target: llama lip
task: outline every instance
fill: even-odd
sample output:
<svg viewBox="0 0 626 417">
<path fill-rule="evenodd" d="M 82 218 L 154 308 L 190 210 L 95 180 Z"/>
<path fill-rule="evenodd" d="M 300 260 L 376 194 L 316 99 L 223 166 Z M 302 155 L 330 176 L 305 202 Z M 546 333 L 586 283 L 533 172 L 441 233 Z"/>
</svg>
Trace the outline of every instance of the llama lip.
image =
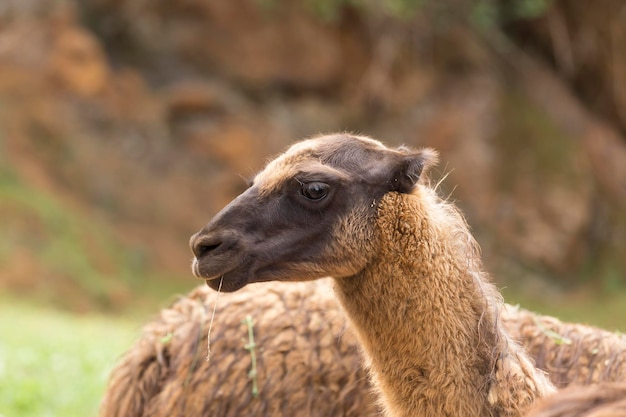
<svg viewBox="0 0 626 417">
<path fill-rule="evenodd" d="M 225 271 L 218 274 L 204 274 L 200 271 L 200 267 L 198 264 L 194 270 L 194 274 L 199 278 L 204 279 L 207 283 L 210 282 L 216 281 L 220 278 L 222 278 L 226 275 L 230 273 L 233 269 Z"/>
<path fill-rule="evenodd" d="M 232 276 L 232 274 L 227 273 L 220 276 L 210 279 L 205 280 L 206 285 L 213 289 L 213 290 L 225 292 L 234 292 L 242 288 L 247 285 L 248 281 L 246 275 L 244 274 Z"/>
<path fill-rule="evenodd" d="M 194 269 L 194 273 L 196 276 L 205 280 L 206 285 L 215 290 L 221 287 L 221 291 L 226 292 L 233 292 L 242 288 L 251 282 L 250 277 L 254 275 L 251 271 L 255 268 L 252 268 L 253 261 L 249 259 L 237 263 L 233 266 L 229 268 L 225 268 L 218 271 L 214 267 L 209 270 L 204 268 L 200 261 Z"/>
<path fill-rule="evenodd" d="M 195 276 L 199 278 L 201 277 L 199 271 L 198 266 L 198 262 L 197 258 L 195 258 L 192 260 L 192 264 L 191 266 L 192 272 Z"/>
<path fill-rule="evenodd" d="M 205 257 L 198 259 L 196 256 L 192 264 L 192 272 L 196 277 L 210 281 L 215 280 L 240 268 L 242 264 L 242 258 L 236 254 L 228 257 L 224 256 L 217 257 Z"/>
<path fill-rule="evenodd" d="M 222 275 L 220 274 L 212 274 L 214 275 L 203 274 L 201 270 L 200 269 L 200 261 L 196 258 L 194 258 L 192 264 L 192 271 L 195 276 L 202 279 L 209 280 L 215 279 L 220 277 Z"/>
</svg>

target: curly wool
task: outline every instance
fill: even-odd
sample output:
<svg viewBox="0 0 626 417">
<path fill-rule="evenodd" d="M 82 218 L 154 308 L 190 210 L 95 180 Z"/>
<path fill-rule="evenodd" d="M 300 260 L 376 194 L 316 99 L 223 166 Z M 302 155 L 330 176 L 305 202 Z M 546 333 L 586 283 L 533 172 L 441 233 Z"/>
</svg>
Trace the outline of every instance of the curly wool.
<svg viewBox="0 0 626 417">
<path fill-rule="evenodd" d="M 596 385 L 586 386 L 575 386 L 564 389 L 549 397 L 537 403 L 525 417 L 626 417 L 626 382 L 621 382 L 604 382 Z"/>
<path fill-rule="evenodd" d="M 249 286 L 238 293 L 221 295 L 212 332 L 212 362 L 206 362 L 206 336 L 215 299 L 215 292 L 203 285 L 177 301 L 144 326 L 141 339 L 125 353 L 112 373 L 101 409 L 100 417 L 157 417 L 187 415 L 210 415 L 216 417 L 235 417 L 241 415 L 262 415 L 262 410 L 289 410 L 293 416 L 378 416 L 370 385 L 360 361 L 357 342 L 351 329 L 347 328 L 345 315 L 335 301 L 328 279 L 300 284 L 277 283 L 275 288 L 262 285 Z M 579 324 L 565 323 L 549 316 L 544 316 L 507 304 L 501 312 L 502 324 L 514 340 L 521 342 L 539 368 L 547 371 L 552 382 L 561 388 L 573 384 L 588 384 L 597 382 L 626 380 L 626 336 Z M 253 396 L 248 372 L 250 368 L 250 354 L 244 348 L 247 329 L 240 321 L 249 314 L 254 318 L 259 373 L 265 365 L 301 369 L 297 375 L 304 381 L 319 381 L 316 389 L 303 389 L 303 382 L 289 379 L 292 385 L 282 385 L 279 394 Z M 258 381 L 262 394 L 277 389 L 275 381 L 259 376 Z M 300 332 L 299 325 L 310 320 L 310 311 L 315 331 Z M 299 353 L 286 356 L 295 340 L 299 340 Z M 195 383 L 195 390 L 185 389 L 184 381 L 188 378 Z M 288 405 L 296 403 L 312 405 L 292 411 Z M 262 319 L 269 309 L 269 318 L 281 317 L 278 321 Z M 303 343 L 300 334 L 312 336 Z M 281 358 L 276 365 L 270 363 L 271 358 Z M 589 359 L 579 360 L 581 356 L 593 358 L 591 369 Z M 263 341 L 257 337 L 262 333 L 267 336 Z M 301 358 L 316 358 L 316 361 L 305 361 Z"/>
<path fill-rule="evenodd" d="M 366 374 L 360 365 L 357 343 L 351 332 L 346 332 L 346 322 L 337 305 L 329 286 L 310 282 L 293 284 L 276 283 L 273 288 L 266 286 L 252 286 L 234 294 L 222 294 L 218 302 L 211 339 L 211 360 L 207 361 L 207 334 L 216 294 L 204 286 L 196 288 L 187 297 L 182 297 L 143 328 L 142 338 L 123 356 L 111 375 L 100 411 L 100 417 L 148 417 L 203 416 L 222 417 L 249 416 L 364 417 L 378 415 L 378 408 L 368 386 Z M 254 397 L 252 389 L 250 352 L 245 349 L 249 329 L 242 322 L 248 315 L 252 317 L 256 345 L 258 396 Z"/>
<path fill-rule="evenodd" d="M 522 348 L 508 336 L 499 319 L 499 312 L 504 306 L 501 296 L 483 271 L 476 244 L 457 208 L 439 198 L 431 188 L 419 184 L 412 194 L 388 193 L 380 200 L 377 219 L 377 258 L 355 277 L 335 279 L 336 292 L 354 327 L 371 369 L 373 383 L 380 393 L 383 406 L 389 416 L 521 416 L 535 400 L 553 392 L 554 388 L 542 371 L 536 369 Z"/>
<path fill-rule="evenodd" d="M 553 317 L 540 315 L 518 307 L 508 306 L 500 315 L 510 335 L 523 344 L 538 367 L 547 371 L 552 382 L 559 388 L 571 385 L 588 385 L 608 381 L 626 381 L 626 335 L 614 333 L 591 326 L 572 323 L 565 323 Z"/>
</svg>

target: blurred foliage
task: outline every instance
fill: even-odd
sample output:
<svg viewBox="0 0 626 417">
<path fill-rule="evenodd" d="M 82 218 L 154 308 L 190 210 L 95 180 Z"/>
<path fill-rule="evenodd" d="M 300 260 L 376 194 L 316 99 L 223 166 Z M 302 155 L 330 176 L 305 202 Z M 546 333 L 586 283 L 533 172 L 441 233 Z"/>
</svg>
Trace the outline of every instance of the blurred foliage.
<svg viewBox="0 0 626 417">
<path fill-rule="evenodd" d="M 556 179 L 566 184 L 576 183 L 580 181 L 583 174 L 578 171 L 575 162 L 575 144 L 567 133 L 557 126 L 554 121 L 538 108 L 519 90 L 512 89 L 504 95 L 501 106 L 502 116 L 508 122 L 501 124 L 501 129 L 493 143 L 500 157 L 498 161 L 498 172 L 503 173 L 496 178 L 500 190 L 509 190 L 519 174 L 520 165 L 526 168 L 525 173 L 530 172 L 537 182 L 552 181 Z M 513 165 L 510 161 L 517 161 Z"/>
<path fill-rule="evenodd" d="M 131 283 L 138 268 L 131 268 L 132 263 L 120 259 L 125 255 L 117 251 L 106 231 L 99 229 L 95 222 L 80 218 L 66 210 L 56 201 L 43 193 L 24 184 L 9 171 L 3 170 L 0 174 L 0 195 L 5 210 L 19 212 L 26 221 L 16 221 L 5 215 L 0 222 L 0 227 L 3 231 L 3 246 L 0 252 L 0 265 L 7 260 L 13 250 L 19 247 L 29 249 L 39 257 L 52 273 L 68 278 L 84 290 L 86 295 L 106 304 L 117 280 L 107 280 L 101 269 L 94 265 L 95 260 L 86 252 L 85 247 L 87 240 L 97 246 L 100 253 L 120 266 L 120 271 L 114 275 L 124 282 Z"/>
<path fill-rule="evenodd" d="M 353 8 L 370 16 L 385 17 L 403 20 L 409 20 L 419 13 L 424 13 L 439 20 L 466 20 L 469 16 L 469 22 L 481 28 L 492 28 L 514 20 L 535 18 L 545 13 L 548 9 L 550 0 L 442 0 L 387 0 L 383 1 L 369 0 L 306 0 L 305 4 L 307 8 L 324 21 L 331 22 L 337 21 L 345 8 Z M 262 9 L 269 11 L 278 7 L 281 0 L 256 0 Z"/>
<path fill-rule="evenodd" d="M 66 206 L 58 199 L 21 181 L 6 165 L 0 169 L 0 231 L 2 235 L 0 242 L 0 269 L 7 273 L 7 266 L 17 251 L 25 251 L 36 260 L 44 276 L 37 279 L 37 288 L 29 288 L 29 294 L 43 297 L 43 301 L 63 300 L 64 306 L 73 309 L 115 309 L 129 305 L 129 298 L 138 298 L 132 304 L 141 304 L 142 299 L 159 298 L 182 289 L 175 285 L 176 280 L 166 279 L 159 280 L 155 273 L 148 269 L 141 249 L 123 245 L 108 231 L 105 221 L 99 221 L 97 217 Z M 146 276 L 159 281 L 159 285 L 145 285 Z"/>
<path fill-rule="evenodd" d="M 15 416 L 95 416 L 109 372 L 118 356 L 138 335 L 137 326 L 126 320 L 89 316 L 79 317 L 52 310 L 15 303 L 3 298 L 0 302 L 0 390 L 0 415 L 8 417 Z M 20 326 L 15 326 L 18 317 Z"/>
<path fill-rule="evenodd" d="M 501 289 L 506 302 L 515 305 L 519 305 L 526 309 L 538 312 L 556 317 L 565 322 L 573 322 L 596 326 L 612 331 L 626 332 L 626 324 L 623 319 L 626 315 L 626 291 L 611 291 L 601 295 L 595 294 L 592 298 L 583 290 L 565 295 L 557 291 L 546 289 L 529 288 L 527 283 L 513 283 Z"/>
<path fill-rule="evenodd" d="M 549 0 L 515 0 L 509 1 L 487 0 L 470 0 L 470 18 L 472 23 L 476 26 L 482 29 L 488 29 L 503 25 L 511 22 L 511 21 L 536 18 L 542 15 L 548 10 L 549 4 Z"/>
</svg>

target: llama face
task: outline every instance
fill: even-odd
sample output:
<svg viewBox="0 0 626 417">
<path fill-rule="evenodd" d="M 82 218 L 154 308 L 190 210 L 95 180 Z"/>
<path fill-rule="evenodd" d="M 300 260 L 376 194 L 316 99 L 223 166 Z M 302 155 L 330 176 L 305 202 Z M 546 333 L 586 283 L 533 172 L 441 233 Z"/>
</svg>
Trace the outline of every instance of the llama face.
<svg viewBox="0 0 626 417">
<path fill-rule="evenodd" d="M 430 154 L 426 152 L 412 152 L 406 149 L 392 150 L 371 139 L 344 135 L 332 135 L 304 141 L 294 145 L 285 153 L 270 163 L 255 178 L 252 186 L 223 209 L 200 231 L 191 238 L 190 245 L 195 256 L 192 268 L 195 275 L 205 279 L 210 287 L 217 289 L 221 283 L 223 291 L 234 291 L 249 283 L 272 280 L 305 280 L 331 276 L 338 278 L 354 275 L 364 268 L 376 253 L 376 221 L 377 203 L 383 195 L 390 191 L 411 192 Z"/>
</svg>

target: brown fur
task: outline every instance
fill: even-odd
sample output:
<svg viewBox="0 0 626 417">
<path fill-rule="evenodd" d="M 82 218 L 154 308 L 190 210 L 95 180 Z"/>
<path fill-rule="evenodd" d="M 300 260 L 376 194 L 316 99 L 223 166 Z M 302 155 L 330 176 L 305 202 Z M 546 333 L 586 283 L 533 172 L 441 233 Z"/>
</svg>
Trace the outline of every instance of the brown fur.
<svg viewBox="0 0 626 417">
<path fill-rule="evenodd" d="M 462 218 L 453 207 L 441 201 L 427 187 L 420 187 L 411 195 L 388 193 L 379 204 L 378 226 L 381 242 L 376 246 L 379 256 L 361 273 L 354 277 L 336 280 L 339 297 L 352 320 L 369 359 L 375 382 L 380 391 L 390 416 L 509 416 L 522 415 L 535 399 L 552 392 L 552 386 L 542 373 L 535 369 L 521 348 L 508 337 L 498 320 L 499 311 L 503 306 L 500 296 L 483 275 L 472 238 L 468 233 Z"/>
<path fill-rule="evenodd" d="M 320 168 L 319 161 L 331 159 L 339 150 L 349 142 L 344 136 L 336 135 L 331 141 L 327 141 L 322 144 L 309 141 L 304 141 L 297 143 L 290 148 L 291 152 L 280 155 L 275 159 L 268 163 L 267 167 L 256 176 L 255 180 L 260 186 L 261 194 L 268 194 L 281 188 L 284 182 L 303 171 L 307 171 L 309 166 Z M 363 138 L 366 148 L 371 151 L 380 150 L 383 146 L 380 142 L 367 138 Z M 338 171 L 334 171 L 341 176 L 344 175 Z M 330 169 L 327 165 L 324 169 Z"/>
<path fill-rule="evenodd" d="M 356 341 L 353 335 L 345 332 L 345 318 L 337 313 L 338 307 L 329 287 L 312 282 L 284 288 L 279 283 L 275 288 L 254 286 L 235 294 L 222 294 L 219 299 L 211 339 L 211 360 L 207 362 L 207 332 L 216 294 L 206 287 L 198 288 L 160 313 L 159 317 L 144 327 L 142 339 L 122 358 L 112 373 L 100 411 L 100 417 L 210 416 L 215 417 L 261 416 L 351 417 L 378 415 L 378 410 L 367 383 L 365 372 L 360 368 Z M 252 382 L 248 375 L 251 368 L 250 352 L 244 349 L 248 337 L 247 326 L 241 323 L 248 314 L 254 319 L 259 395 L 255 398 L 252 394 Z"/>
<path fill-rule="evenodd" d="M 579 324 L 564 323 L 550 316 L 541 316 L 523 309 L 510 306 L 502 314 L 503 321 L 510 334 L 524 345 L 529 353 L 534 359 L 537 366 L 547 371 L 553 383 L 558 387 L 564 387 L 572 384 L 588 385 L 606 381 L 626 381 L 626 335 L 613 333 L 593 327 Z"/>
<path fill-rule="evenodd" d="M 622 382 L 600 383 L 602 384 L 583 387 L 578 386 L 565 389 L 539 402 L 529 413 L 526 417 L 626 417 L 626 382 Z"/>
<path fill-rule="evenodd" d="M 237 417 L 241 415 L 259 415 L 260 410 L 287 409 L 291 415 L 330 416 L 374 416 L 376 407 L 371 394 L 371 386 L 360 363 L 357 340 L 350 328 L 344 329 L 345 316 L 334 300 L 328 280 L 321 280 L 303 285 L 279 284 L 274 287 L 259 285 L 247 287 L 237 294 L 221 294 L 212 331 L 213 362 L 206 362 L 206 337 L 216 294 L 204 285 L 179 300 L 144 327 L 142 337 L 120 360 L 111 376 L 101 410 L 101 417 L 177 416 L 189 411 L 196 415 L 210 415 L 214 417 Z M 554 383 L 563 386 L 569 383 L 586 384 L 589 380 L 588 375 L 598 375 L 591 380 L 625 380 L 623 355 L 626 350 L 626 337 L 583 325 L 563 323 L 551 317 L 539 315 L 507 305 L 501 313 L 502 323 L 513 338 L 521 342 L 541 368 L 550 370 L 549 376 Z M 264 366 L 294 368 L 291 362 L 297 355 L 286 357 L 282 344 L 270 341 L 287 337 L 299 341 L 297 348 L 301 357 L 318 357 L 319 361 L 311 362 L 307 368 L 297 375 L 305 380 L 321 381 L 331 387 L 302 390 L 302 383 L 289 379 L 293 386 L 283 386 L 281 395 L 252 397 L 248 378 L 249 354 L 243 347 L 244 328 L 239 321 L 249 313 L 255 318 L 255 332 L 274 336 L 261 343 L 259 339 L 257 353 Z M 595 351 L 593 365 L 606 369 L 623 369 L 619 372 L 596 372 L 580 357 Z M 305 315 L 307 320 L 323 323 L 323 333 L 309 332 L 310 324 L 300 330 Z M 309 409 L 296 410 L 287 406 L 302 401 L 302 394 L 307 395 L 306 404 L 315 404 L 315 414 Z M 274 381 L 261 377 L 258 382 L 261 392 L 269 392 Z M 260 311 L 272 309 L 271 317 L 280 316 L 282 321 L 263 320 Z M 196 382 L 195 390 L 187 390 L 182 383 L 188 376 Z M 572 344 L 556 343 L 558 339 L 545 328 L 567 338 Z M 274 302 L 279 291 L 281 300 L 299 300 L 295 302 Z M 163 343 L 171 331 L 177 335 L 168 343 Z M 195 357 L 197 367 L 190 367 Z M 201 332 L 201 345 L 197 344 Z"/>
<path fill-rule="evenodd" d="M 538 398 L 552 392 L 554 388 L 542 372 L 535 369 L 521 347 L 511 340 L 499 321 L 499 310 L 504 307 L 501 297 L 482 271 L 477 248 L 461 214 L 451 205 L 438 198 L 433 190 L 421 184 L 413 191 L 423 167 L 431 163 L 433 151 L 413 152 L 405 148 L 392 150 L 379 146 L 372 148 L 373 140 L 343 135 L 333 135 L 306 141 L 291 148 L 276 161 L 296 161 L 294 170 L 288 163 L 273 162 L 256 178 L 254 185 L 225 208 L 201 231 L 192 238 L 191 245 L 195 255 L 194 272 L 215 289 L 220 276 L 229 291 L 234 291 L 251 282 L 277 279 L 290 280 L 318 278 L 329 275 L 335 278 L 336 291 L 355 328 L 385 409 L 390 416 L 520 416 Z M 312 200 L 306 196 L 306 186 L 320 180 L 330 186 L 325 198 Z"/>
</svg>

